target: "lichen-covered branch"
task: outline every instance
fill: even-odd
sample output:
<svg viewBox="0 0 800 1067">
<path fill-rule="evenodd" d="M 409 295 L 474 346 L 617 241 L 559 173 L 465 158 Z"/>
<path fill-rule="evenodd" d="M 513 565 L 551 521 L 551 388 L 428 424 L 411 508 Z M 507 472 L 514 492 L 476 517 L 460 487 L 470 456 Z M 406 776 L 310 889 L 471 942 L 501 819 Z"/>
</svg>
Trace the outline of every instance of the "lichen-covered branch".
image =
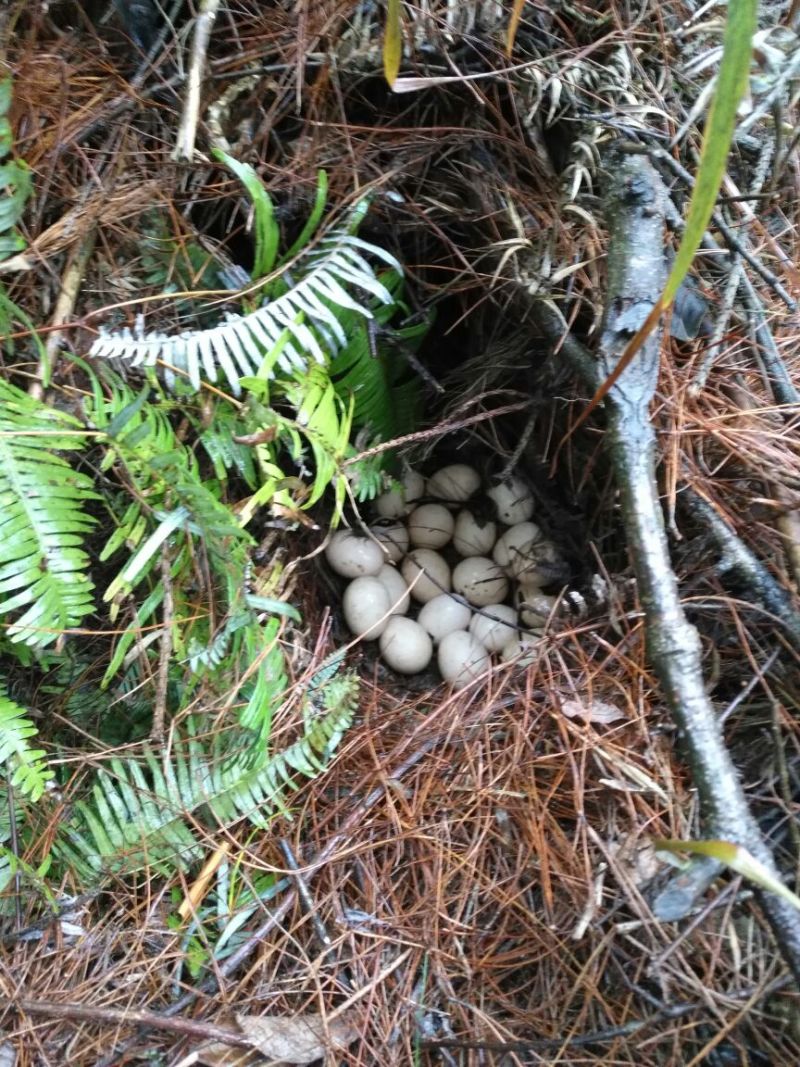
<svg viewBox="0 0 800 1067">
<path fill-rule="evenodd" d="M 786 635 L 796 648 L 800 648 L 800 615 L 795 609 L 790 595 L 773 577 L 765 566 L 736 535 L 712 506 L 695 491 L 691 490 L 683 495 L 684 502 L 689 512 L 713 538 L 722 554 L 717 569 L 731 574 L 743 584 L 751 597 L 779 620 Z"/>
</svg>

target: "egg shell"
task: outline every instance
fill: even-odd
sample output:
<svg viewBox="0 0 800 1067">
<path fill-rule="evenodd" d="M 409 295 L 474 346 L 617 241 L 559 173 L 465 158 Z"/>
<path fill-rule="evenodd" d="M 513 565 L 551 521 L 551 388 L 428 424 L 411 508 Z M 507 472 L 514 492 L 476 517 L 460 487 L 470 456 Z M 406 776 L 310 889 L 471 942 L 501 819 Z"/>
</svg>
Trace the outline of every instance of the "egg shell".
<svg viewBox="0 0 800 1067">
<path fill-rule="evenodd" d="M 380 652 L 387 665 L 397 672 L 404 674 L 415 674 L 425 669 L 430 663 L 434 651 L 430 636 L 420 624 L 410 619 L 395 616 L 390 619 L 379 640 Z"/>
<path fill-rule="evenodd" d="M 375 541 L 368 537 L 349 529 L 344 529 L 333 532 L 325 549 L 325 556 L 330 566 L 337 574 L 349 578 L 377 575 L 385 561 L 383 550 Z"/>
<path fill-rule="evenodd" d="M 490 661 L 488 652 L 474 636 L 465 630 L 456 630 L 443 637 L 438 647 L 437 662 L 440 672 L 445 680 L 454 684 L 463 685 L 481 675 L 488 669 Z"/>
<path fill-rule="evenodd" d="M 489 604 L 500 603 L 507 596 L 509 588 L 508 580 L 500 567 L 487 557 L 468 557 L 457 564 L 452 575 L 453 589 L 460 594 L 473 605 L 481 607 Z"/>
<path fill-rule="evenodd" d="M 397 568 L 386 563 L 376 577 L 386 588 L 389 595 L 392 615 L 406 615 L 410 605 L 410 597 L 407 585 Z"/>
<path fill-rule="evenodd" d="M 427 482 L 427 495 L 440 501 L 463 502 L 470 498 L 480 487 L 481 481 L 480 476 L 474 468 L 464 464 L 452 464 L 440 469 Z"/>
<path fill-rule="evenodd" d="M 539 587 L 528 584 L 521 584 L 515 589 L 514 600 L 522 626 L 538 629 L 544 628 L 551 617 L 553 609 L 556 604 L 556 598 L 542 593 Z"/>
<path fill-rule="evenodd" d="M 501 661 L 506 662 L 516 661 L 521 666 L 531 665 L 538 660 L 544 647 L 544 640 L 537 633 L 517 635 L 501 649 Z"/>
<path fill-rule="evenodd" d="M 380 495 L 376 499 L 374 504 L 376 513 L 382 518 L 397 519 L 404 517 L 413 508 L 413 502 L 424 495 L 425 487 L 425 478 L 415 471 L 407 469 L 398 480 L 398 487 Z"/>
<path fill-rule="evenodd" d="M 409 587 L 411 595 L 414 599 L 422 603 L 426 603 L 443 592 L 448 592 L 451 588 L 451 579 L 450 568 L 442 556 L 434 550 L 419 548 L 409 553 L 402 563 L 401 572 Z"/>
<path fill-rule="evenodd" d="M 458 514 L 455 521 L 453 536 L 453 545 L 456 551 L 463 557 L 476 556 L 488 556 L 492 551 L 497 539 L 497 526 L 494 521 L 477 518 L 469 509 L 463 509 Z"/>
<path fill-rule="evenodd" d="M 417 506 L 408 517 L 408 536 L 412 544 L 416 547 L 435 549 L 445 546 L 452 538 L 455 521 L 450 511 L 442 504 L 430 503 Z"/>
<path fill-rule="evenodd" d="M 418 621 L 430 635 L 435 643 L 439 641 L 447 634 L 456 630 L 464 630 L 468 629 L 472 615 L 469 607 L 448 594 L 440 594 L 427 602 L 421 609 L 418 616 Z"/>
<path fill-rule="evenodd" d="M 526 521 L 512 526 L 502 534 L 495 545 L 492 557 L 497 564 L 510 572 L 514 568 L 525 562 L 529 557 L 533 546 L 543 539 L 540 527 L 535 523 Z"/>
<path fill-rule="evenodd" d="M 388 561 L 396 563 L 400 561 L 409 549 L 409 535 L 405 526 L 401 522 L 392 521 L 371 526 L 370 531 L 373 536 L 385 549 L 384 562 Z"/>
<path fill-rule="evenodd" d="M 498 652 L 516 636 L 517 612 L 510 606 L 503 604 L 491 604 L 481 609 L 482 614 L 474 614 L 468 630 L 489 652 Z"/>
<path fill-rule="evenodd" d="M 376 639 L 384 630 L 390 617 L 391 602 L 389 593 L 385 585 L 375 577 L 360 577 L 353 580 L 346 588 L 343 598 L 343 613 L 348 626 L 353 634 L 366 640 Z"/>
<path fill-rule="evenodd" d="M 487 490 L 487 496 L 494 502 L 499 520 L 507 525 L 512 526 L 528 520 L 533 516 L 535 506 L 533 496 L 527 484 L 520 478 L 513 476 L 507 480 Z"/>
</svg>

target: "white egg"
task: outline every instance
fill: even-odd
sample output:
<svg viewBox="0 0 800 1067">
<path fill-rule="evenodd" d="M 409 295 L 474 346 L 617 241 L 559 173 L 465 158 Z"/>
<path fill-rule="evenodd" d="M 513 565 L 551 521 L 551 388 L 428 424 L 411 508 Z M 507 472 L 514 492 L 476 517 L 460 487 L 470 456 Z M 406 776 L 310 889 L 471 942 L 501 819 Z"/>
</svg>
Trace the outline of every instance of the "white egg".
<svg viewBox="0 0 800 1067">
<path fill-rule="evenodd" d="M 463 557 L 476 556 L 487 556 L 491 553 L 497 539 L 497 527 L 495 522 L 477 517 L 467 508 L 458 513 L 455 522 L 453 537 L 453 545 L 457 552 Z"/>
<path fill-rule="evenodd" d="M 450 568 L 442 556 L 433 550 L 420 548 L 414 550 L 407 555 L 401 566 L 401 572 L 409 587 L 412 598 L 424 604 L 441 593 L 450 591 L 451 587 Z"/>
<path fill-rule="evenodd" d="M 482 613 L 474 615 L 469 627 L 470 632 L 489 652 L 498 652 L 516 636 L 517 612 L 510 606 L 503 604 L 491 604 L 481 609 Z"/>
<path fill-rule="evenodd" d="M 389 593 L 385 585 L 375 577 L 359 577 L 352 581 L 345 590 L 343 601 L 343 613 L 348 626 L 353 634 L 366 640 L 372 640 L 380 636 L 385 628 L 390 617 L 391 602 Z"/>
<path fill-rule="evenodd" d="M 410 597 L 407 586 L 400 572 L 393 566 L 386 563 L 376 577 L 386 588 L 389 595 L 392 615 L 405 615 L 408 611 L 410 603 Z"/>
<path fill-rule="evenodd" d="M 517 578 L 526 570 L 530 568 L 535 548 L 542 540 L 542 530 L 534 523 L 518 523 L 505 532 L 497 541 L 492 557 L 497 564 L 504 569 L 513 577 Z"/>
<path fill-rule="evenodd" d="M 408 517 L 408 535 L 412 544 L 418 547 L 433 549 L 441 548 L 451 540 L 454 528 L 454 518 L 450 511 L 442 504 L 431 503 L 421 505 L 415 508 Z"/>
<path fill-rule="evenodd" d="M 399 522 L 387 522 L 370 526 L 370 531 L 374 538 L 385 548 L 384 563 L 387 559 L 391 562 L 399 562 L 409 549 L 409 535 L 405 526 Z"/>
<path fill-rule="evenodd" d="M 400 673 L 407 674 L 415 674 L 425 669 L 431 661 L 433 649 L 431 638 L 420 624 L 410 619 L 394 616 L 389 621 L 379 640 L 379 645 L 382 657 L 389 667 Z"/>
<path fill-rule="evenodd" d="M 501 658 L 503 662 L 517 661 L 520 666 L 527 666 L 536 662 L 543 651 L 545 642 L 539 635 L 534 633 L 517 635 L 501 649 Z"/>
<path fill-rule="evenodd" d="M 452 464 L 441 469 L 428 480 L 427 487 L 427 495 L 436 499 L 444 501 L 463 502 L 473 495 L 480 487 L 481 481 L 480 476 L 475 469 L 464 464 Z"/>
<path fill-rule="evenodd" d="M 431 636 L 436 643 L 447 634 L 456 630 L 465 630 L 469 627 L 472 614 L 469 607 L 448 594 L 441 594 L 426 602 L 418 614 L 418 621 Z"/>
<path fill-rule="evenodd" d="M 446 681 L 462 685 L 478 677 L 488 669 L 490 661 L 488 652 L 474 636 L 465 630 L 456 630 L 443 637 L 438 648 L 437 661 L 441 674 Z"/>
<path fill-rule="evenodd" d="M 514 601 L 518 611 L 521 624 L 525 627 L 540 629 L 546 626 L 556 604 L 556 598 L 542 593 L 540 588 L 534 585 L 520 584 L 516 589 L 514 595 Z"/>
<path fill-rule="evenodd" d="M 355 578 L 363 576 L 374 576 L 379 572 L 385 561 L 384 553 L 375 541 L 352 530 L 342 529 L 333 533 L 325 550 L 325 555 L 332 569 L 338 574 L 348 578 Z"/>
<path fill-rule="evenodd" d="M 398 480 L 398 487 L 378 496 L 375 501 L 375 511 L 382 518 L 398 519 L 406 515 L 411 509 L 414 501 L 422 497 L 425 489 L 425 479 L 415 471 L 407 469 Z"/>
<path fill-rule="evenodd" d="M 501 568 L 490 559 L 483 557 L 469 557 L 456 565 L 452 575 L 453 589 L 462 595 L 472 604 L 481 607 L 489 604 L 500 603 L 508 595 L 509 583 Z"/>
<path fill-rule="evenodd" d="M 534 500 L 530 489 L 522 479 L 513 476 L 504 482 L 487 490 L 487 496 L 495 503 L 499 520 L 508 525 L 512 526 L 530 519 L 534 511 Z"/>
</svg>

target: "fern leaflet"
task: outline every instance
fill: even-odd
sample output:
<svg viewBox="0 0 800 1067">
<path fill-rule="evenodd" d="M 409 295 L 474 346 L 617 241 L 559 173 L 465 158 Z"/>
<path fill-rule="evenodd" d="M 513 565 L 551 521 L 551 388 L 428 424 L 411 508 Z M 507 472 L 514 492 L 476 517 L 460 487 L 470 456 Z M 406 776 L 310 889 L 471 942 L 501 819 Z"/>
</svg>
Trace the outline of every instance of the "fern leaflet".
<svg viewBox="0 0 800 1067">
<path fill-rule="evenodd" d="M 45 790 L 47 781 L 53 778 L 53 771 L 48 767 L 44 751 L 30 747 L 30 739 L 38 734 L 37 729 L 27 716 L 26 710 L 18 705 L 0 690 L 0 763 L 8 766 L 11 785 L 35 802 L 41 797 Z"/>
<path fill-rule="evenodd" d="M 168 385 L 175 379 L 171 367 L 185 374 L 195 390 L 199 390 L 202 376 L 215 383 L 221 370 L 235 396 L 241 393 L 240 378 L 260 373 L 267 356 L 287 373 L 306 368 L 308 354 L 321 364 L 348 341 L 333 308 L 351 311 L 368 320 L 374 316 L 369 307 L 356 301 L 346 290 L 359 287 L 386 305 L 394 303 L 390 292 L 376 276 L 362 251 L 382 259 L 399 271 L 399 263 L 388 253 L 343 231 L 335 231 L 302 257 L 303 276 L 287 291 L 246 316 L 231 315 L 219 326 L 170 337 L 160 332 L 136 338 L 129 329 L 115 335 L 101 332 L 89 354 L 97 358 L 126 360 L 138 365 L 153 366 L 159 360 L 166 364 Z"/>
<path fill-rule="evenodd" d="M 80 545 L 95 521 L 84 512 L 84 505 L 97 497 L 90 478 L 76 471 L 56 452 L 82 448 L 85 439 L 76 420 L 42 404 L 10 384 L 0 381 L 0 616 L 28 608 L 9 629 L 11 639 L 42 648 L 55 640 L 59 632 L 78 625 L 83 617 L 93 610 L 92 584 L 86 572 L 90 561 Z"/>
</svg>

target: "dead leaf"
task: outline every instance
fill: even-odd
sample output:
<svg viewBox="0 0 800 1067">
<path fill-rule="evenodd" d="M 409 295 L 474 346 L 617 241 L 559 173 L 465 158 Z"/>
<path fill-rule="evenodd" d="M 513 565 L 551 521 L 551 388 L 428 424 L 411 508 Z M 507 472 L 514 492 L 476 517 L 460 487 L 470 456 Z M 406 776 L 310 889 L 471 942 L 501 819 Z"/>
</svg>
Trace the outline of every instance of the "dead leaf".
<svg viewBox="0 0 800 1067">
<path fill-rule="evenodd" d="M 236 1020 L 243 1034 L 253 1042 L 254 1052 L 233 1048 L 214 1041 L 197 1049 L 196 1062 L 212 1067 L 263 1067 L 268 1063 L 306 1065 L 322 1059 L 329 1051 L 345 1048 L 357 1038 L 359 1032 L 349 1017 L 341 1016 L 326 1022 L 321 1015 L 313 1013 L 286 1018 L 267 1016 L 252 1016 L 237 1014 Z"/>
<path fill-rule="evenodd" d="M 562 700 L 561 705 L 561 712 L 569 718 L 583 718 L 593 723 L 607 725 L 613 722 L 626 719 L 626 715 L 616 707 L 606 702 L 594 699 L 584 704 L 576 700 Z"/>
</svg>

